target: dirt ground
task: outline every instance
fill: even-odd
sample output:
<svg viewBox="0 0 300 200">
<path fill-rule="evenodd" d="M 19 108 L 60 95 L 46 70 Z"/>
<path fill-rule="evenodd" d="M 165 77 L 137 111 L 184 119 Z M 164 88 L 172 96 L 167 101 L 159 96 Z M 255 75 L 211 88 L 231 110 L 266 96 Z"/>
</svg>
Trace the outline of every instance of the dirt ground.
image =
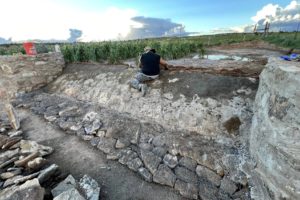
<svg viewBox="0 0 300 200">
<path fill-rule="evenodd" d="M 105 154 L 87 144 L 78 137 L 76 136 L 68 135 L 57 127 L 47 122 L 38 116 L 33 114 L 29 111 L 23 109 L 19 109 L 18 112 L 22 121 L 21 124 L 26 138 L 34 140 L 44 145 L 52 146 L 55 150 L 54 153 L 50 155 L 47 159 L 50 163 L 56 163 L 60 168 L 63 173 L 70 173 L 78 180 L 85 174 L 87 174 L 94 178 L 101 186 L 101 199 L 110 200 L 147 200 L 156 200 L 160 199 L 169 200 L 185 200 L 174 189 L 156 184 L 147 182 L 143 180 L 135 173 L 117 162 L 113 161 L 107 160 Z"/>
</svg>

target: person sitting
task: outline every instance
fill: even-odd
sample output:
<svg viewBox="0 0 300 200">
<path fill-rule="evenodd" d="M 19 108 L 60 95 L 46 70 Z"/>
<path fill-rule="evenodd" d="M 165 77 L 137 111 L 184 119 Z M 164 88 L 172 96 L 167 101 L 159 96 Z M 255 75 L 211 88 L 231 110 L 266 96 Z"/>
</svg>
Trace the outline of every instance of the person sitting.
<svg viewBox="0 0 300 200">
<path fill-rule="evenodd" d="M 132 87 L 142 92 L 142 96 L 145 96 L 147 92 L 148 88 L 147 84 L 144 82 L 148 81 L 153 80 L 158 78 L 160 73 L 160 65 L 164 67 L 165 70 L 168 70 L 168 65 L 166 61 L 162 59 L 160 55 L 156 54 L 156 50 L 148 46 L 144 48 L 144 52 L 141 56 L 139 60 L 139 65 L 138 65 L 141 69 L 130 82 L 131 87 Z"/>
</svg>

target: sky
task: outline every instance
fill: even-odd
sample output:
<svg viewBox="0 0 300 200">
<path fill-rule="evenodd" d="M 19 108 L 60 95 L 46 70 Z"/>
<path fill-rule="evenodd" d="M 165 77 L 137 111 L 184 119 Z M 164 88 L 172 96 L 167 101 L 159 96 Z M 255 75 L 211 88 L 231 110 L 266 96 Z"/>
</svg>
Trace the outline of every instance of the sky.
<svg viewBox="0 0 300 200">
<path fill-rule="evenodd" d="M 271 30 L 278 31 L 292 31 L 296 30 L 300 21 L 300 0 L 253 0 L 249 1 L 237 0 L 212 0 L 208 1 L 200 0 L 153 0 L 149 1 L 135 0 L 20 0 L 0 0 L 0 42 L 10 41 L 18 41 L 34 39 L 48 40 L 91 41 L 111 40 L 120 39 L 131 39 L 151 37 L 207 34 L 231 32 L 239 32 L 252 31 L 254 23 L 263 26 L 266 21 L 271 22 Z"/>
</svg>

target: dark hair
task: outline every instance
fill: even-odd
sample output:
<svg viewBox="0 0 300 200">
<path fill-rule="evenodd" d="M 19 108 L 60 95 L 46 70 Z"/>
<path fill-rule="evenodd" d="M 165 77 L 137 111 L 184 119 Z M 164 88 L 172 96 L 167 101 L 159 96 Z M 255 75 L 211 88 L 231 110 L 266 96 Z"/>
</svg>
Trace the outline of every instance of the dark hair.
<svg viewBox="0 0 300 200">
<path fill-rule="evenodd" d="M 156 50 L 154 49 L 149 50 L 154 53 L 156 53 Z"/>
</svg>

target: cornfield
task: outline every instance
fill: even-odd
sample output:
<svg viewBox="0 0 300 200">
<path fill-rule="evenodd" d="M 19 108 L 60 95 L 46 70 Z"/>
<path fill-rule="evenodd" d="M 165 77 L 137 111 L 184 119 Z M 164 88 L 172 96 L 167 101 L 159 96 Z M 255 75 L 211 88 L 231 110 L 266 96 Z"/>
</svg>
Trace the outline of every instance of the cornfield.
<svg viewBox="0 0 300 200">
<path fill-rule="evenodd" d="M 261 37 L 260 35 L 250 34 L 240 34 L 236 33 L 234 34 L 208 35 L 205 36 L 162 38 L 125 41 L 107 41 L 101 42 L 79 43 L 72 44 L 68 43 L 64 43 L 60 44 L 62 52 L 67 63 L 80 62 L 101 62 L 106 61 L 112 64 L 117 64 L 126 59 L 133 58 L 137 58 L 142 53 L 145 46 L 150 46 L 156 49 L 156 50 L 164 59 L 176 59 L 184 57 L 192 53 L 197 53 L 202 57 L 205 53 L 207 47 L 228 44 L 237 43 L 245 41 L 262 40 L 281 46 L 300 49 L 300 36 L 296 39 L 294 39 L 294 33 L 272 33 L 267 37 Z M 11 55 L 20 53 L 24 54 L 25 52 L 21 44 L 13 44 L 9 45 L 0 45 L 0 55 Z M 36 45 L 37 52 L 41 53 L 45 53 L 50 51 L 54 51 L 54 44 L 43 44 L 41 43 Z"/>
<path fill-rule="evenodd" d="M 191 53 L 201 50 L 203 46 L 201 42 L 186 40 L 188 39 L 175 40 L 164 40 L 160 41 L 156 40 L 145 40 L 127 41 L 109 42 L 89 43 L 67 44 L 63 45 L 61 49 L 64 55 L 66 62 L 85 62 L 92 61 L 99 62 L 107 60 L 109 63 L 116 64 L 123 60 L 130 58 L 135 58 L 139 56 L 142 52 L 145 46 L 150 46 L 156 49 L 157 52 L 163 57 L 167 59 L 175 59 L 183 57 Z"/>
</svg>

